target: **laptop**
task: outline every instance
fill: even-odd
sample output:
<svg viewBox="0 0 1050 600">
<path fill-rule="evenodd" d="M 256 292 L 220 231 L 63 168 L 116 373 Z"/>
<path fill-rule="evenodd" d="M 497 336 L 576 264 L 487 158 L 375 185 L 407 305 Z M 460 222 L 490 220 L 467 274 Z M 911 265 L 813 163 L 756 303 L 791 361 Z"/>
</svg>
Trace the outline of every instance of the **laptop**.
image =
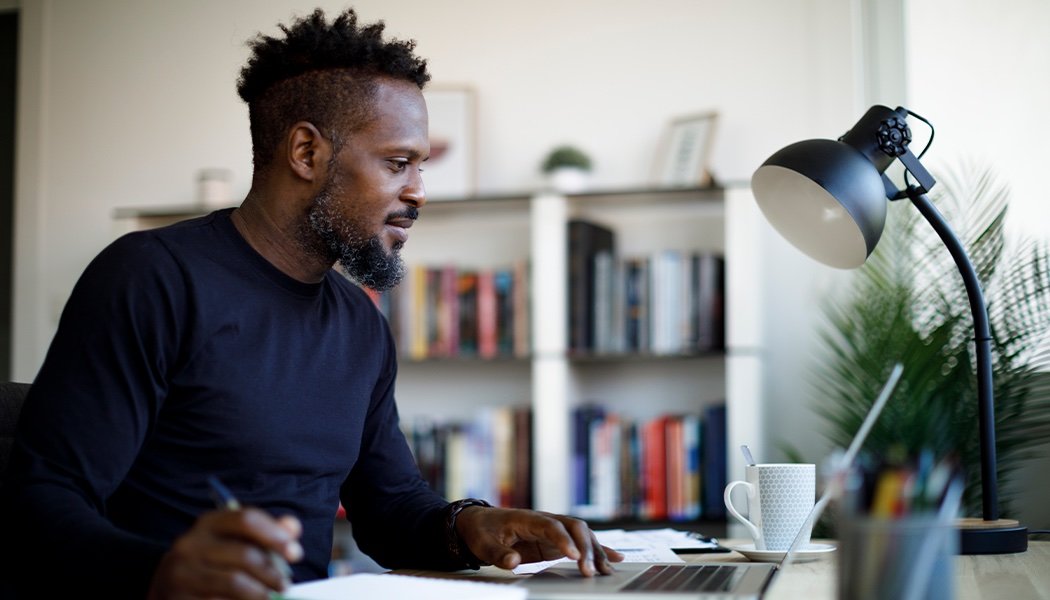
<svg viewBox="0 0 1050 600">
<path fill-rule="evenodd" d="M 575 563 L 568 562 L 556 564 L 523 580 L 520 584 L 526 588 L 529 600 L 599 600 L 606 598 L 612 600 L 673 598 L 678 599 L 760 599 L 779 572 L 788 566 L 805 537 L 803 533 L 811 528 L 830 500 L 840 492 L 837 482 L 841 482 L 841 477 L 833 476 L 811 511 L 784 557 L 777 563 L 622 563 L 615 565 L 616 572 L 608 576 L 582 577 Z M 844 473 L 851 467 L 860 447 L 899 380 L 903 368 L 897 363 L 848 448 L 835 467 L 836 475 Z"/>
</svg>

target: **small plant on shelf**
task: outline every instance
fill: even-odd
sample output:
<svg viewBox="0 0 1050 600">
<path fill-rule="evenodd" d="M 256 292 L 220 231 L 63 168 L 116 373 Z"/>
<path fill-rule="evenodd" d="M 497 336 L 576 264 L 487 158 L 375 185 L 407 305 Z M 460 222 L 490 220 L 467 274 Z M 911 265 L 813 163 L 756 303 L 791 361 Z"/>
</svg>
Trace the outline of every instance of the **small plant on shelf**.
<svg viewBox="0 0 1050 600">
<path fill-rule="evenodd" d="M 558 191 L 569 193 L 583 191 L 587 186 L 592 164 L 590 157 L 577 147 L 569 145 L 562 145 L 555 148 L 546 156 L 541 165 L 542 172 L 546 175 L 551 186 Z"/>
<path fill-rule="evenodd" d="M 545 174 L 549 174 L 560 168 L 573 168 L 585 171 L 590 171 L 592 166 L 591 160 L 589 156 L 581 150 L 574 146 L 566 145 L 562 145 L 557 147 L 550 152 L 542 163 L 542 170 Z"/>
</svg>

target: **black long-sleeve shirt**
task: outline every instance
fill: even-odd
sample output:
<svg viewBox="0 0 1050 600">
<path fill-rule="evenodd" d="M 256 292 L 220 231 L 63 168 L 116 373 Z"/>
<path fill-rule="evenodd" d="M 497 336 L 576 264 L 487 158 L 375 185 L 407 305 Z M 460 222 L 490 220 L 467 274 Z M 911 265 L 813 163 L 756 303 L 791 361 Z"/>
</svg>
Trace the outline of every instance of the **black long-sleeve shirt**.
<svg viewBox="0 0 1050 600">
<path fill-rule="evenodd" d="M 362 291 L 333 271 L 317 284 L 304 284 L 285 275 L 253 250 L 235 230 L 228 210 L 160 229 L 129 234 L 114 242 L 93 260 L 75 286 L 43 365 L 26 400 L 5 485 L 4 542 L 16 572 L 34 584 L 97 590 L 107 595 L 143 597 L 161 554 L 204 512 L 213 508 L 205 477 L 216 474 L 244 504 L 302 520 L 305 559 L 293 568 L 295 580 L 324 577 L 331 554 L 333 520 L 340 498 L 347 509 L 359 546 L 386 567 L 461 568 L 447 552 L 441 516 L 446 501 L 430 490 L 420 476 L 399 427 L 394 397 L 396 354 L 386 322 Z"/>
</svg>

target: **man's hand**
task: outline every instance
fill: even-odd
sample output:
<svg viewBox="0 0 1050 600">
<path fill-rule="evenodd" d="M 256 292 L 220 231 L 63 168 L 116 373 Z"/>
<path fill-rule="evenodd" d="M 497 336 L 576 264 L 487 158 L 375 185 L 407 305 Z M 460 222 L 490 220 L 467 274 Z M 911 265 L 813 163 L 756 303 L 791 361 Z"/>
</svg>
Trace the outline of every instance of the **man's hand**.
<svg viewBox="0 0 1050 600">
<path fill-rule="evenodd" d="M 282 590 L 290 584 L 273 559 L 273 552 L 292 563 L 302 559 L 303 551 L 298 541 L 302 526 L 296 518 L 287 516 L 276 519 L 257 509 L 217 510 L 202 515 L 190 530 L 178 538 L 159 564 L 152 581 L 149 600 L 175 600 L 201 598 L 215 598 L 245 600 L 266 600 L 272 590 Z"/>
<path fill-rule="evenodd" d="M 472 506 L 465 509 L 458 515 L 455 524 L 458 535 L 476 557 L 486 563 L 510 570 L 521 564 L 567 557 L 576 561 L 583 576 L 613 573 L 612 562 L 623 561 L 623 555 L 612 549 L 601 546 L 586 523 L 572 517 L 528 510 Z"/>
</svg>

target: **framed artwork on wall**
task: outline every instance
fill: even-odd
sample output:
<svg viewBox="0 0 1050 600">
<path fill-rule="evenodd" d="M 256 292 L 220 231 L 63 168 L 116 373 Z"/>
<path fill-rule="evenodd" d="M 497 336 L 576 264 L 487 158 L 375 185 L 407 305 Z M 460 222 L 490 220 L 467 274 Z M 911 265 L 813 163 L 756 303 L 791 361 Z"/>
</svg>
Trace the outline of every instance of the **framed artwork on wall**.
<svg viewBox="0 0 1050 600">
<path fill-rule="evenodd" d="M 654 182 L 661 187 L 701 187 L 713 184 L 708 164 L 718 116 L 717 112 L 709 111 L 680 117 L 673 119 L 669 125 L 661 148 L 657 155 Z"/>
<path fill-rule="evenodd" d="M 450 86 L 434 85 L 424 89 L 423 94 L 427 104 L 429 116 L 429 139 L 431 147 L 430 158 L 423 165 L 423 178 L 428 200 L 435 201 L 469 197 L 475 193 L 476 128 L 476 95 L 472 88 L 465 86 Z"/>
</svg>

